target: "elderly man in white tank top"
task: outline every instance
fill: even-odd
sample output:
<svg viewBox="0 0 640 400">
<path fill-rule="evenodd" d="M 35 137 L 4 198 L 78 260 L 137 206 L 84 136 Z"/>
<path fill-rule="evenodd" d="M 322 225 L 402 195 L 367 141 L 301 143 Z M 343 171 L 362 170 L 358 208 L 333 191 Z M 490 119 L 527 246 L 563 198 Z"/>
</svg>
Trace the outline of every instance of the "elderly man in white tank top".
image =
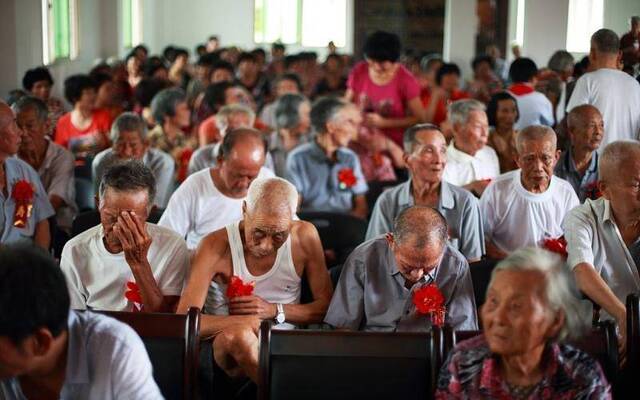
<svg viewBox="0 0 640 400">
<path fill-rule="evenodd" d="M 258 343 L 257 330 L 261 320 L 274 320 L 278 325 L 319 323 L 323 320 L 332 295 L 332 286 L 324 261 L 322 246 L 316 228 L 310 223 L 293 219 L 298 202 L 298 195 L 294 186 L 282 178 L 258 178 L 250 186 L 247 197 L 243 204 L 243 219 L 205 236 L 200 243 L 193 260 L 189 281 L 180 301 L 177 312 L 185 313 L 192 305 L 206 310 L 201 322 L 201 336 L 214 336 L 213 349 L 216 362 L 231 377 L 246 375 L 256 382 L 258 367 Z M 253 294 L 227 298 L 227 287 L 233 277 L 239 277 L 244 284 L 254 284 Z M 300 305 L 301 277 L 305 274 L 313 296 L 313 302 Z"/>
</svg>

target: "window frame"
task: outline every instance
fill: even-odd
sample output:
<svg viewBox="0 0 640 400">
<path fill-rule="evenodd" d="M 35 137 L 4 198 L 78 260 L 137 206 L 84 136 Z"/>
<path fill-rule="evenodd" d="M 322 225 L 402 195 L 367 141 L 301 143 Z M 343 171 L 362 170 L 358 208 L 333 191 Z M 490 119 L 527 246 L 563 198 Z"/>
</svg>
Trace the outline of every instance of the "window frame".
<svg viewBox="0 0 640 400">
<path fill-rule="evenodd" d="M 42 39 L 43 43 L 42 50 L 43 64 L 48 65 L 67 60 L 75 60 L 78 56 L 78 5 L 77 0 L 42 0 Z M 56 5 L 59 7 L 61 3 L 65 3 L 67 10 L 66 15 L 56 15 Z M 69 26 L 63 28 L 57 24 L 64 23 Z M 60 40 L 69 41 L 66 44 L 60 43 Z"/>
</svg>

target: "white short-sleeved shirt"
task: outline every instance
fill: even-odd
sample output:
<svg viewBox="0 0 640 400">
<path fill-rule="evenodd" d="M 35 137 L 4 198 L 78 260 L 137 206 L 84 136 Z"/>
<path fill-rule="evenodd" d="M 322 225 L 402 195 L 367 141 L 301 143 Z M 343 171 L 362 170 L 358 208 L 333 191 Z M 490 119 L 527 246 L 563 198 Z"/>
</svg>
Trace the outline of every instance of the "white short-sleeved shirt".
<svg viewBox="0 0 640 400">
<path fill-rule="evenodd" d="M 524 188 L 521 182 L 521 170 L 517 169 L 501 175 L 497 178 L 487 187 L 480 200 L 480 206 L 483 217 L 485 235 L 500 249 L 508 253 L 524 246 L 540 246 L 543 239 L 548 238 L 557 238 L 563 235 L 563 230 L 561 224 L 565 216 L 570 210 L 579 205 L 579 200 L 572 186 L 563 179 L 553 176 L 548 188 L 544 193 L 538 194 L 531 193 Z"/>
<path fill-rule="evenodd" d="M 553 106 L 547 97 L 543 94 L 534 90 L 533 92 L 522 95 L 516 95 L 512 93 L 516 99 L 519 113 L 518 121 L 514 124 L 514 129 L 519 130 L 523 129 L 531 125 L 539 125 L 552 126 L 554 122 L 554 117 Z"/>
<path fill-rule="evenodd" d="M 443 176 L 443 180 L 457 186 L 463 186 L 475 181 L 485 179 L 492 179 L 499 175 L 499 160 L 494 149 L 486 145 L 473 156 L 456 149 L 453 140 L 447 148 L 447 161 Z"/>
<path fill-rule="evenodd" d="M 86 231 L 67 242 L 63 250 L 60 266 L 65 275 L 71 300 L 71 309 L 91 309 L 111 311 L 130 311 L 134 305 L 125 298 L 126 283 L 130 281 L 135 282 L 131 269 L 125 259 L 124 252 L 113 254 L 107 251 L 103 243 L 104 232 L 101 224 Z M 164 296 L 180 296 L 189 269 L 189 254 L 183 239 L 173 231 L 147 222 L 147 230 L 153 240 L 148 252 L 148 259 L 154 277 L 161 291 Z"/>
<path fill-rule="evenodd" d="M 595 106 L 602 114 L 604 125 L 604 137 L 598 151 L 601 152 L 607 144 L 617 140 L 638 140 L 640 136 L 640 84 L 627 73 L 615 69 L 603 68 L 585 74 L 578 79 L 567 106 L 567 112 L 580 105 L 587 104 Z"/>
<path fill-rule="evenodd" d="M 227 197 L 218 190 L 213 182 L 209 168 L 190 175 L 174 193 L 158 224 L 177 232 L 180 237 L 186 238 L 187 247 L 191 250 L 195 249 L 204 236 L 222 228 L 242 218 L 242 205 L 244 198 L 235 198 Z M 257 178 L 268 178 L 274 176 L 273 172 L 263 166 Z"/>
<path fill-rule="evenodd" d="M 68 320 L 68 347 L 65 380 L 60 393 L 60 399 L 110 400 L 112 399 L 147 400 L 164 399 L 152 375 L 152 366 L 143 343 L 137 334 L 127 325 L 109 317 L 91 312 L 79 312 L 71 311 Z M 16 377 L 0 381 L 0 400 L 27 400 Z"/>
</svg>

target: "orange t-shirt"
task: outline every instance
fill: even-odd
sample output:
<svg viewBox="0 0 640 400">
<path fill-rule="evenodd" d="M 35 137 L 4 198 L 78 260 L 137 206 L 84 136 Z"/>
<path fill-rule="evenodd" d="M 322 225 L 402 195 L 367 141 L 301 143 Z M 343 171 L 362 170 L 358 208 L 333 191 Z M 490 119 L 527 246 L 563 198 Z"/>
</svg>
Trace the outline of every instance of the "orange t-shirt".
<svg viewBox="0 0 640 400">
<path fill-rule="evenodd" d="M 55 132 L 55 143 L 56 143 L 68 149 L 78 158 L 96 154 L 100 151 L 109 146 L 109 132 L 111 127 L 112 119 L 109 111 L 100 109 L 93 112 L 91 124 L 85 129 L 81 130 L 74 126 L 71 120 L 71 112 L 64 114 L 58 121 Z"/>
</svg>

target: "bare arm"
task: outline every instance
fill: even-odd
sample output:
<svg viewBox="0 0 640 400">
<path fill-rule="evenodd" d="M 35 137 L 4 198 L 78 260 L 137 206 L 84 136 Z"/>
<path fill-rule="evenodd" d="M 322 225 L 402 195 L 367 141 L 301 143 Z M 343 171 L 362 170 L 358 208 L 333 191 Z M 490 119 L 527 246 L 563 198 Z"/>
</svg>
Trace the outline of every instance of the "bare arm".
<svg viewBox="0 0 640 400">
<path fill-rule="evenodd" d="M 351 214 L 355 216 L 363 219 L 367 219 L 368 207 L 365 196 L 366 195 L 363 194 L 354 196 L 353 204 L 354 204 Z"/>
<path fill-rule="evenodd" d="M 34 243 L 46 250 L 49 250 L 51 239 L 49 224 L 48 220 L 44 219 L 37 223 L 35 228 L 34 239 Z"/>
</svg>

